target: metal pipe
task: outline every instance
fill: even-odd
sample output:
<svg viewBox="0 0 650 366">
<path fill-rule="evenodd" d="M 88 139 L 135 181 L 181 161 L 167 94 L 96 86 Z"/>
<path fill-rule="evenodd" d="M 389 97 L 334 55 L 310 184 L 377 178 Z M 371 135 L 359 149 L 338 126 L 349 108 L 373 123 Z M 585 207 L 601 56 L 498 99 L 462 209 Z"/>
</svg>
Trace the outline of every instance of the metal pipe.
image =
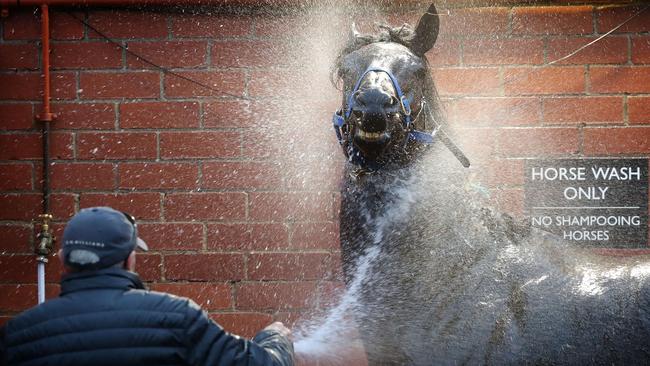
<svg viewBox="0 0 650 366">
<path fill-rule="evenodd" d="M 41 222 L 41 230 L 37 236 L 38 242 L 34 249 L 37 258 L 38 303 L 45 302 L 45 266 L 48 261 L 48 256 L 53 249 L 54 239 L 52 234 L 50 222 L 53 216 L 49 213 L 50 203 L 49 165 L 50 165 L 49 151 L 50 137 L 50 124 L 56 116 L 51 111 L 51 99 L 50 90 L 51 84 L 50 61 L 50 36 L 49 9 L 47 4 L 41 4 L 41 32 L 42 58 L 43 92 L 43 104 L 41 113 L 37 115 L 37 119 L 42 123 L 42 141 L 43 151 L 42 166 L 43 176 L 42 180 L 43 204 L 43 214 L 39 215 Z"/>
<path fill-rule="evenodd" d="M 45 261 L 41 261 L 39 256 L 39 260 L 37 263 L 37 268 L 38 290 L 38 304 L 44 303 L 45 299 L 45 262 L 46 264 L 47 260 L 45 257 Z"/>
</svg>

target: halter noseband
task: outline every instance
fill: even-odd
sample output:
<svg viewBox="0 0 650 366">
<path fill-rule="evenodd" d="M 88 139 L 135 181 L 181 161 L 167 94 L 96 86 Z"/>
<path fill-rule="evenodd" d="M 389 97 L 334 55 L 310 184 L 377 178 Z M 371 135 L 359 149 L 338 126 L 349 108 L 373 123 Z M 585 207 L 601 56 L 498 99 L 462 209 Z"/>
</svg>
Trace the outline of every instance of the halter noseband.
<svg viewBox="0 0 650 366">
<path fill-rule="evenodd" d="M 434 137 L 439 134 L 441 142 L 453 153 L 463 166 L 467 167 L 471 166 L 469 160 L 445 132 L 440 127 L 435 120 L 432 121 L 435 126 L 434 130 L 430 133 L 423 131 L 416 130 L 413 125 L 413 120 L 411 114 L 411 103 L 401 89 L 398 81 L 391 71 L 384 68 L 370 66 L 358 79 L 348 97 L 347 104 L 333 114 L 333 125 L 339 144 L 344 148 L 344 152 L 351 162 L 357 165 L 363 165 L 365 161 L 354 146 L 352 139 L 351 129 L 349 127 L 344 129 L 352 113 L 353 107 L 356 105 L 354 95 L 358 90 L 364 77 L 370 72 L 383 72 L 389 77 L 395 90 L 401 105 L 404 118 L 404 127 L 408 134 L 405 144 L 409 141 L 413 141 L 426 144 L 430 144 L 434 142 Z M 423 109 L 427 108 L 430 118 L 434 117 L 424 100 L 422 106 L 416 117 L 416 121 Z"/>
</svg>

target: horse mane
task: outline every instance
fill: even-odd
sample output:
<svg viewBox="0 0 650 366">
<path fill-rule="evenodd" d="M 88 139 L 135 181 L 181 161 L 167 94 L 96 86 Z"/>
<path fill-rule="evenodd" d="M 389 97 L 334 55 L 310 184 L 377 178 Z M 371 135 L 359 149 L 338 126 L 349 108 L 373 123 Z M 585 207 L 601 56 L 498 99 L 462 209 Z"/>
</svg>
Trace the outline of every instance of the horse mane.
<svg viewBox="0 0 650 366">
<path fill-rule="evenodd" d="M 341 63 L 346 55 L 370 44 L 381 42 L 391 42 L 400 44 L 410 48 L 411 43 L 415 35 L 415 31 L 408 23 L 404 23 L 402 26 L 394 27 L 384 24 L 377 24 L 378 32 L 375 34 L 368 34 L 351 36 L 341 48 L 336 58 L 330 74 L 332 84 L 338 89 L 337 81 L 341 78 L 340 71 Z M 434 81 L 430 73 L 426 73 L 423 89 L 424 97 L 430 107 L 437 124 L 446 124 L 443 117 L 443 113 Z M 433 129 L 434 125 L 426 122 L 424 126 L 416 126 L 419 128 L 429 132 Z M 423 56 L 423 61 L 429 70 L 429 64 L 427 58 Z"/>
</svg>

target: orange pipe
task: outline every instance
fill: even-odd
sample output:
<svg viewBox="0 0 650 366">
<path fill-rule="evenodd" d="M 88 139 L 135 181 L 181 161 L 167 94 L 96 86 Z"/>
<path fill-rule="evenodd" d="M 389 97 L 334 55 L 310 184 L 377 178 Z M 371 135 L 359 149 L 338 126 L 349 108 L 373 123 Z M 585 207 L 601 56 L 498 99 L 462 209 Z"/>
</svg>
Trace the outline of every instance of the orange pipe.
<svg viewBox="0 0 650 366">
<path fill-rule="evenodd" d="M 50 50 L 49 41 L 50 35 L 49 28 L 49 10 L 47 4 L 41 4 L 41 18 L 42 33 L 41 37 L 42 45 L 42 58 L 43 80 L 43 107 L 42 112 L 38 117 L 39 121 L 46 122 L 50 122 L 54 119 L 54 115 L 51 113 L 50 104 L 50 87 L 51 83 L 50 68 Z"/>
</svg>

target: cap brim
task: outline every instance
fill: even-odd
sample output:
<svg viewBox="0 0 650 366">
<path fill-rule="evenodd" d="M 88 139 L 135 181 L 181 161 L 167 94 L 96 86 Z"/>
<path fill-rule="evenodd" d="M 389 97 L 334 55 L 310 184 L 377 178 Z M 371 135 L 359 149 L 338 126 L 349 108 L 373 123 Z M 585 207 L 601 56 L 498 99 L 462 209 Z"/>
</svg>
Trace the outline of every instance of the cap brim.
<svg viewBox="0 0 650 366">
<path fill-rule="evenodd" d="M 136 247 L 142 251 L 146 251 L 145 252 L 149 250 L 148 246 L 142 239 L 138 237 L 136 243 Z"/>
</svg>

